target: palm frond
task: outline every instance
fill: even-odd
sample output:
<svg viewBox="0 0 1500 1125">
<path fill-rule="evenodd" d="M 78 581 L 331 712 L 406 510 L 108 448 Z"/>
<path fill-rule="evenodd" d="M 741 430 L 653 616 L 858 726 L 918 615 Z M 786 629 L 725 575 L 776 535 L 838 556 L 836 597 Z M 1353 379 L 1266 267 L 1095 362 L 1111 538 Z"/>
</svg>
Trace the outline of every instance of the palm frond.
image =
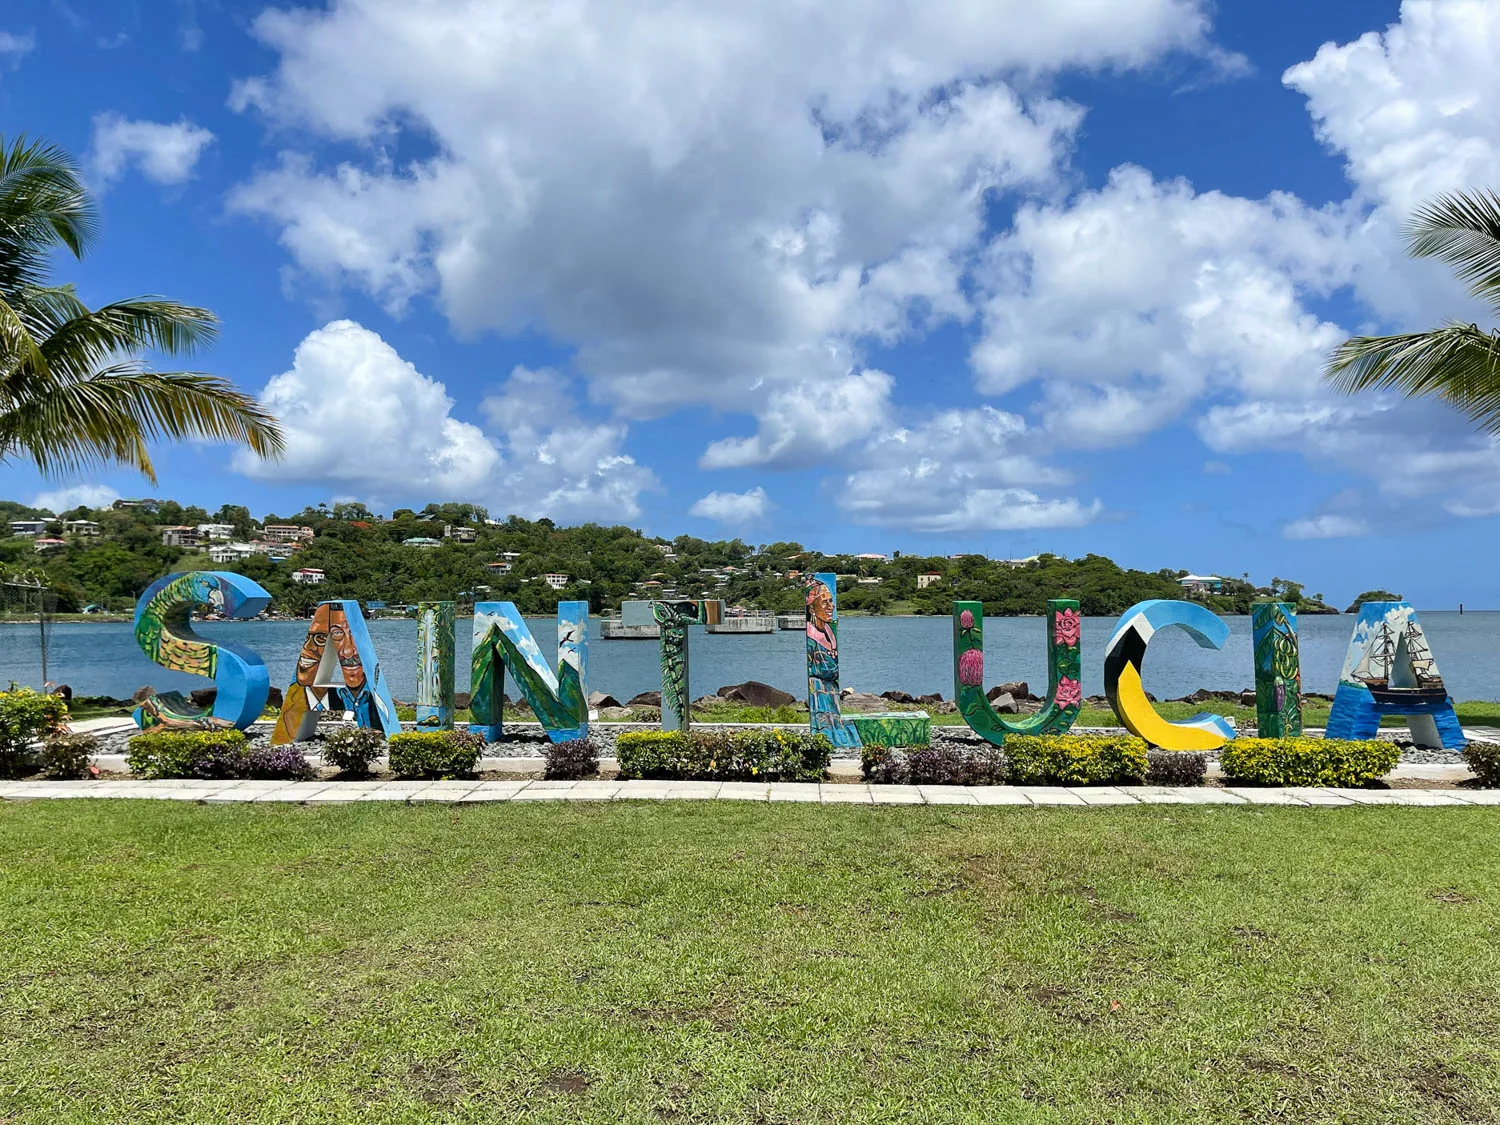
<svg viewBox="0 0 1500 1125">
<path fill-rule="evenodd" d="M 1476 325 L 1452 324 L 1431 331 L 1383 337 L 1358 337 L 1346 341 L 1333 352 L 1323 377 L 1339 390 L 1350 394 L 1369 389 L 1393 390 L 1409 396 L 1435 396 L 1449 402 L 1489 433 L 1500 434 L 1500 336 L 1482 330 Z"/>
<path fill-rule="evenodd" d="M 222 378 L 199 373 L 162 373 L 142 371 L 129 361 L 100 371 L 93 378 L 55 386 L 0 413 L 0 461 L 25 452 L 43 474 L 72 473 L 95 465 L 126 464 L 156 480 L 147 448 L 149 440 L 200 438 L 246 445 L 261 458 L 279 458 L 285 447 L 280 424 L 253 396 L 247 395 Z"/>
<path fill-rule="evenodd" d="M 1408 228 L 1409 249 L 1414 256 L 1438 258 L 1450 265 L 1476 296 L 1500 307 L 1500 197 L 1493 191 L 1480 190 L 1472 192 L 1457 192 L 1435 198 L 1417 209 Z"/>
<path fill-rule="evenodd" d="M 7 291 L 19 285 L 38 281 L 45 271 L 47 253 L 53 248 L 61 245 L 80 258 L 97 233 L 97 212 L 74 161 L 61 148 L 21 136 L 8 143 L 0 134 L 0 288 Z"/>
<path fill-rule="evenodd" d="M 69 287 L 34 291 L 25 309 L 32 332 L 42 340 L 41 348 L 53 380 L 68 381 L 93 377 L 94 369 L 119 357 L 154 350 L 170 355 L 191 352 L 217 337 L 217 320 L 210 311 L 156 298 L 140 298 L 114 303 L 92 311 L 77 300 Z"/>
</svg>

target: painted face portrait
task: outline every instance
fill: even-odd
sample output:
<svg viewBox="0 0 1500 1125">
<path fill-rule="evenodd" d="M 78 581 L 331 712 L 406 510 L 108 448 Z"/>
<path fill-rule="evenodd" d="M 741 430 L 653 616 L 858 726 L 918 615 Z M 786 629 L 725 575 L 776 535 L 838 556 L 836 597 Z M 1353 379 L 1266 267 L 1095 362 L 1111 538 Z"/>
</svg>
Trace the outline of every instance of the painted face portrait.
<svg viewBox="0 0 1500 1125">
<path fill-rule="evenodd" d="M 826 585 L 820 582 L 815 584 L 809 592 L 807 602 L 807 612 L 810 621 L 825 629 L 832 620 L 834 611 L 832 596 Z"/>
<path fill-rule="evenodd" d="M 366 678 L 365 670 L 354 640 L 349 632 L 346 621 L 340 613 L 330 622 L 329 639 L 334 646 L 341 668 L 345 685 L 352 690 L 359 690 L 364 687 Z"/>
<path fill-rule="evenodd" d="M 312 619 L 308 633 L 298 657 L 295 677 L 296 682 L 306 687 L 314 686 L 318 672 L 329 637 L 329 616 L 327 607 L 319 607 Z"/>
</svg>

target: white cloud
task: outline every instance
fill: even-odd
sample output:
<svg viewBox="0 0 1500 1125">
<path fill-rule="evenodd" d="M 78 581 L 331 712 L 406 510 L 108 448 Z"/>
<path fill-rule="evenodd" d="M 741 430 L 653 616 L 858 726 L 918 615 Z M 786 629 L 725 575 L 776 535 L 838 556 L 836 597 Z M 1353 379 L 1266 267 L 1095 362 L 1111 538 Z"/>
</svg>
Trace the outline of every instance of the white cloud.
<svg viewBox="0 0 1500 1125">
<path fill-rule="evenodd" d="M 121 495 L 111 487 L 100 484 L 78 484 L 42 492 L 33 497 L 30 503 L 31 507 L 48 510 L 57 515 L 78 507 L 101 508 L 108 507 Z"/>
<path fill-rule="evenodd" d="M 1022 417 L 987 407 L 971 410 L 947 410 L 914 427 L 892 429 L 869 442 L 859 454 L 859 468 L 845 476 L 835 501 L 855 522 L 926 532 L 1013 530 L 1084 526 L 1099 517 L 1104 510 L 1101 501 L 1084 502 L 1075 497 L 1045 498 L 1034 489 L 1069 484 L 1067 474 L 1038 460 L 1033 454 L 1034 438 Z"/>
<path fill-rule="evenodd" d="M 182 118 L 174 123 L 159 123 L 141 120 L 129 120 L 112 113 L 97 115 L 93 120 L 92 164 L 101 183 L 107 184 L 120 179 L 132 165 L 147 178 L 160 184 L 179 184 L 190 177 L 204 149 L 215 140 L 213 133 Z"/>
<path fill-rule="evenodd" d="M 344 319 L 314 331 L 299 344 L 290 370 L 270 380 L 261 398 L 286 427 L 287 453 L 281 462 L 265 462 L 241 451 L 232 462 L 240 473 L 266 480 L 315 482 L 374 504 L 404 501 L 467 500 L 482 502 L 499 512 L 566 519 L 627 518 L 638 514 L 638 492 L 655 484 L 654 476 L 620 451 L 625 427 L 587 424 L 575 415 L 561 375 L 519 368 L 482 407 L 496 437 L 452 415 L 453 402 L 443 384 L 420 373 L 375 332 Z"/>
<path fill-rule="evenodd" d="M 1059 0 L 1043 7 L 1021 0 L 940 0 L 920 6 L 894 0 L 662 6 L 649 0 L 593 0 L 539 6 L 514 0 L 450 0 L 415 7 L 404 0 L 365 0 L 263 13 L 254 33 L 279 56 L 274 71 L 236 84 L 233 105 L 364 150 L 332 168 L 304 147 L 233 192 L 231 208 L 272 220 L 299 268 L 334 284 L 356 284 L 395 311 L 432 292 L 459 331 L 539 329 L 572 346 L 593 398 L 638 418 L 696 403 L 755 415 L 760 433 L 714 447 L 706 463 L 801 464 L 841 448 L 776 420 L 772 402 L 821 395 L 819 384 L 859 379 L 858 347 L 970 316 L 964 277 L 997 193 L 1054 189 L 1082 111 L 1044 93 L 1038 77 L 1068 67 L 1143 67 L 1180 49 L 1218 67 L 1202 0 Z M 385 154 L 409 137 L 426 156 L 397 166 Z"/>
<path fill-rule="evenodd" d="M 1361 518 L 1335 514 L 1326 514 L 1289 521 L 1282 529 L 1283 536 L 1288 539 L 1321 539 L 1365 536 L 1371 533 L 1370 525 Z"/>
<path fill-rule="evenodd" d="M 695 502 L 689 510 L 689 514 L 733 526 L 749 525 L 763 521 L 773 506 L 763 487 L 757 486 L 743 493 L 712 491 Z"/>
<path fill-rule="evenodd" d="M 22 34 L 0 30 L 0 65 L 6 62 L 17 63 L 20 58 L 35 48 L 36 42 L 34 34 L 30 32 Z"/>
<path fill-rule="evenodd" d="M 887 416 L 894 380 L 882 371 L 868 370 L 831 379 L 798 383 L 771 392 L 758 410 L 760 432 L 748 438 L 726 438 L 709 444 L 700 460 L 701 467 L 712 469 L 769 464 L 779 467 L 802 467 L 820 462 L 829 454 L 865 439 Z"/>
</svg>

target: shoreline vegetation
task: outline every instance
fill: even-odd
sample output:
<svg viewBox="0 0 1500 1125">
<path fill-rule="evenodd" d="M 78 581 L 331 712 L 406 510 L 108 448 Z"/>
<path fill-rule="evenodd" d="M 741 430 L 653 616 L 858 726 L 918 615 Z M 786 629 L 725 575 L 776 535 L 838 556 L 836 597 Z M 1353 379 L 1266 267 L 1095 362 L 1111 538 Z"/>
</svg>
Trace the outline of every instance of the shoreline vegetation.
<svg viewBox="0 0 1500 1125">
<path fill-rule="evenodd" d="M 551 614 L 559 601 L 588 601 L 592 613 L 616 613 L 623 601 L 723 599 L 730 607 L 783 614 L 803 610 L 805 575 L 821 571 L 838 574 L 839 612 L 847 616 L 948 616 L 955 600 L 980 601 L 992 617 L 1042 615 L 1048 598 L 1077 598 L 1083 616 L 1116 616 L 1143 599 L 1189 597 L 1221 615 L 1247 614 L 1256 598 L 1273 597 L 1295 604 L 1300 614 L 1339 613 L 1319 592 L 1308 596 L 1298 582 L 1278 577 L 1257 585 L 1248 574 L 1193 579 L 1185 569 L 1137 570 L 1092 553 L 1073 560 L 1047 552 L 1020 559 L 994 559 L 978 552 L 941 556 L 873 552 L 828 554 L 789 540 L 753 545 L 738 539 L 711 541 L 683 535 L 669 540 L 623 526 L 558 527 L 550 519 L 494 518 L 474 504 L 429 504 L 420 511 L 399 508 L 388 517 L 359 504 L 318 505 L 290 515 L 267 514 L 256 521 L 244 506 L 225 504 L 215 510 L 150 498 L 54 512 L 0 499 L 0 530 L 16 532 L 0 540 L 0 575 L 8 584 L 0 601 L 0 619 L 36 618 L 36 597 L 19 584 L 46 586 L 49 620 L 69 620 L 90 606 L 103 612 L 84 618 L 129 617 L 142 590 L 166 573 L 198 569 L 229 570 L 249 577 L 269 591 L 274 614 L 305 618 L 324 599 L 355 599 L 376 613 L 425 601 L 512 601 L 528 617 Z"/>
</svg>

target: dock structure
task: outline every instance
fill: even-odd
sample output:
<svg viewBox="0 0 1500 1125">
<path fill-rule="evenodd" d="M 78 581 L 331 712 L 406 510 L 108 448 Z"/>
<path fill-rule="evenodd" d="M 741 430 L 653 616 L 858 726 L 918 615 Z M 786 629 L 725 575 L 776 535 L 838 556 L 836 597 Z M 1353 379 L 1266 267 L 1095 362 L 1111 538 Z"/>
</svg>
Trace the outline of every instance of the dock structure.
<svg viewBox="0 0 1500 1125">
<path fill-rule="evenodd" d="M 639 639 L 654 640 L 660 638 L 660 626 L 654 622 L 647 624 L 628 624 L 618 618 L 603 618 L 600 622 L 600 635 L 602 639 Z"/>
<path fill-rule="evenodd" d="M 805 612 L 778 614 L 775 619 L 778 630 L 791 631 L 802 630 L 806 624 L 806 617 Z"/>
<path fill-rule="evenodd" d="M 742 615 L 724 617 L 720 622 L 706 624 L 705 628 L 708 633 L 721 634 L 754 634 L 773 633 L 776 628 L 776 620 L 774 615 L 768 611 L 753 611 Z"/>
</svg>

